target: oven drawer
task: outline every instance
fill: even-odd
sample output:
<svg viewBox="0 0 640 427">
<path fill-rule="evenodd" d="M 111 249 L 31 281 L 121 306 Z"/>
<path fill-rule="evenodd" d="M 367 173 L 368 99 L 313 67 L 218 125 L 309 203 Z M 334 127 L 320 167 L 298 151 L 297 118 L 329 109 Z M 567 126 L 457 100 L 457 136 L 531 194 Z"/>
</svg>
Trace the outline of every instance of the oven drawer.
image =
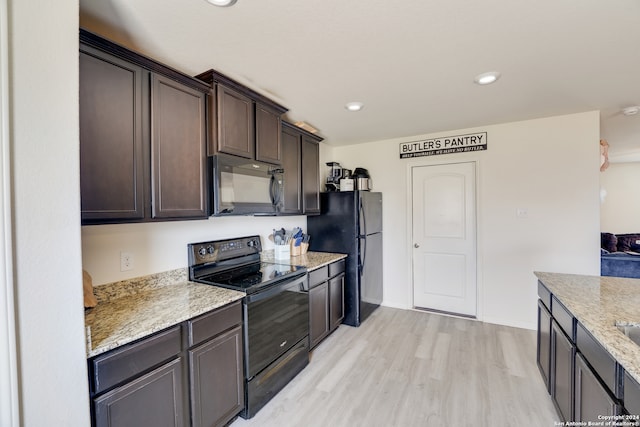
<svg viewBox="0 0 640 427">
<path fill-rule="evenodd" d="M 296 376 L 301 371 L 309 364 L 309 354 L 308 339 L 305 338 L 299 342 L 292 348 L 265 369 L 258 375 L 247 383 L 247 396 L 246 407 L 242 414 L 243 418 L 251 418 L 276 394 Z"/>
<path fill-rule="evenodd" d="M 188 321 L 188 333 L 189 347 L 196 345 L 225 331 L 241 323 L 242 323 L 242 307 L 240 302 L 238 301 L 200 316 L 192 320 Z"/>
</svg>

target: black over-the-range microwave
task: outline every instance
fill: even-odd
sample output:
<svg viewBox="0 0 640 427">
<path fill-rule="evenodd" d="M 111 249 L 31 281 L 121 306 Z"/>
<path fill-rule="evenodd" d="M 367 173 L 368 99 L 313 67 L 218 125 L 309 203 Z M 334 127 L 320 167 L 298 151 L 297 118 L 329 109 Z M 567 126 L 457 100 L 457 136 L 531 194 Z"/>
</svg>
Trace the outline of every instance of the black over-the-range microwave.
<svg viewBox="0 0 640 427">
<path fill-rule="evenodd" d="M 283 209 L 284 171 L 281 167 L 225 154 L 217 154 L 209 158 L 209 171 L 211 178 L 212 198 L 212 212 L 213 216 L 236 215 L 277 215 Z"/>
</svg>

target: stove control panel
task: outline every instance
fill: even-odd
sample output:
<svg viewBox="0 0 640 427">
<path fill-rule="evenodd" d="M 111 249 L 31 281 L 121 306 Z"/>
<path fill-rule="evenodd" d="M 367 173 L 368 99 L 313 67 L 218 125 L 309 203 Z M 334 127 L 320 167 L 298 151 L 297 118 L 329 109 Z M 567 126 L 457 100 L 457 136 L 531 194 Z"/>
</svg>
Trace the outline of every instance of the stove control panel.
<svg viewBox="0 0 640 427">
<path fill-rule="evenodd" d="M 211 263 L 233 258 L 261 253 L 261 243 L 260 236 L 249 236 L 240 238 L 194 243 L 188 245 L 189 266 Z"/>
</svg>

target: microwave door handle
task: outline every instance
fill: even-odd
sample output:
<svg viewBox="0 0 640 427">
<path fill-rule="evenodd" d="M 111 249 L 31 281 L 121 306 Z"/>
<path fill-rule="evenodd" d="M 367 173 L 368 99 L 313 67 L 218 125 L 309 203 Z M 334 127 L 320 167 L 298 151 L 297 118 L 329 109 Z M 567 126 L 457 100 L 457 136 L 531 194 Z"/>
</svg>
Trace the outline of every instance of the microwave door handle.
<svg viewBox="0 0 640 427">
<path fill-rule="evenodd" d="M 277 209 L 280 205 L 282 199 L 283 187 L 281 183 L 282 175 L 274 173 L 271 175 L 270 186 L 269 191 L 272 205 Z"/>
<path fill-rule="evenodd" d="M 273 173 L 271 176 L 269 190 L 270 199 L 273 206 L 274 204 L 274 207 L 276 203 L 275 196 L 275 177 Z"/>
</svg>

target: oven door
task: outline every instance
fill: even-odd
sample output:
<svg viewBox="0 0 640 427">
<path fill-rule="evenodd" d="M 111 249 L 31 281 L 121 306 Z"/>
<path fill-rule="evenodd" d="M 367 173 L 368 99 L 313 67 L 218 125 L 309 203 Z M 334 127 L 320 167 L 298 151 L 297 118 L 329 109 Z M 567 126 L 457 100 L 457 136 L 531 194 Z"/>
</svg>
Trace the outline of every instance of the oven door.
<svg viewBox="0 0 640 427">
<path fill-rule="evenodd" d="M 245 299 L 245 319 L 247 327 L 245 329 L 245 370 L 248 381 L 304 338 L 308 340 L 309 312 L 307 275 L 305 274 L 294 279 L 287 279 L 263 291 L 248 295 Z"/>
</svg>

